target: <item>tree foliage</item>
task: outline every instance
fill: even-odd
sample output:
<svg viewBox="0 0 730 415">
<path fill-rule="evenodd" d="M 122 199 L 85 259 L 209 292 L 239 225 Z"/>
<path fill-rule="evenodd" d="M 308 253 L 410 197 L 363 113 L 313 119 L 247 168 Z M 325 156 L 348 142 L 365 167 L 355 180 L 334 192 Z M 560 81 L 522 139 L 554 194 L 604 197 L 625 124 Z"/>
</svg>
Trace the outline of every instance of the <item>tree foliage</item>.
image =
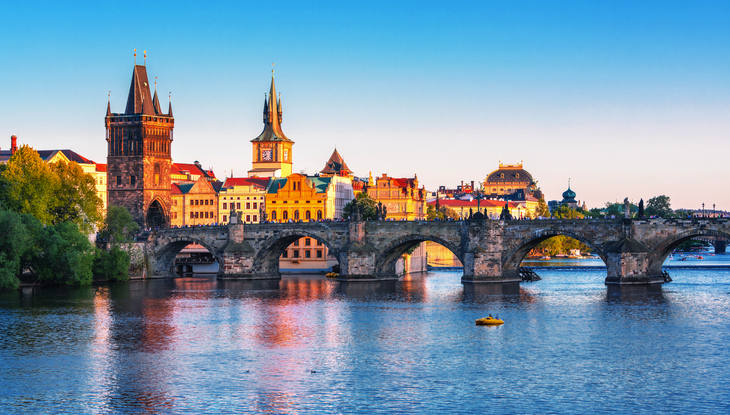
<svg viewBox="0 0 730 415">
<path fill-rule="evenodd" d="M 429 205 L 427 207 L 427 220 L 434 220 L 439 219 L 437 220 L 455 219 L 455 220 L 459 218 L 458 214 L 452 209 L 447 206 L 440 206 L 438 210 L 433 206 Z"/>
<path fill-rule="evenodd" d="M 108 208 L 107 216 L 100 231 L 100 237 L 104 240 L 114 243 L 128 243 L 132 241 L 139 228 L 139 226 L 130 213 L 125 207 L 117 205 L 110 205 Z"/>
<path fill-rule="evenodd" d="M 27 145 L 22 145 L 9 159 L 6 167 L 2 173 L 5 187 L 5 204 L 7 208 L 16 212 L 30 214 L 37 218 L 43 225 L 49 225 L 53 223 L 53 216 L 51 212 L 55 190 L 57 186 L 57 178 L 49 167 L 40 157 L 37 152 Z"/>
<path fill-rule="evenodd" d="M 538 205 L 536 209 L 536 215 L 539 217 L 547 218 L 551 216 L 549 208 L 544 198 L 545 197 L 541 197 L 538 202 Z"/>
<path fill-rule="evenodd" d="M 57 162 L 49 165 L 42 160 L 37 152 L 27 145 L 22 145 L 9 159 L 6 167 L 2 170 L 3 204 L 7 209 L 20 213 L 31 214 L 44 225 L 52 225 L 70 221 L 74 223 L 86 234 L 90 234 L 102 218 L 101 206 L 102 202 L 96 194 L 94 178 L 82 171 L 84 170 L 76 163 Z"/>
<path fill-rule="evenodd" d="M 578 249 L 582 252 L 590 252 L 591 250 L 588 246 L 577 240 L 563 235 L 552 237 L 541 242 L 527 254 L 528 256 L 557 255 L 567 254 L 574 249 Z"/>
<path fill-rule="evenodd" d="M 24 258 L 33 245 L 34 241 L 33 235 L 29 231 L 23 220 L 35 220 L 31 217 L 25 218 L 20 214 L 5 210 L 0 210 L 0 288 L 13 288 L 17 287 L 20 281 L 18 277 L 21 273 L 24 262 Z"/>
<path fill-rule="evenodd" d="M 376 208 L 377 202 L 365 192 L 360 192 L 356 197 L 357 204 L 362 211 L 362 220 L 377 220 Z M 349 219 L 352 215 L 355 204 L 352 200 L 344 206 L 343 211 L 343 219 Z"/>
<path fill-rule="evenodd" d="M 562 205 L 553 209 L 552 216 L 559 219 L 580 219 L 584 218 L 584 215 L 576 210 L 569 207 L 569 206 Z"/>
<path fill-rule="evenodd" d="M 51 283 L 78 284 L 90 284 L 93 277 L 92 268 L 94 257 L 94 248 L 86 236 L 80 232 L 75 223 L 71 222 L 64 222 L 59 224 L 45 227 L 41 233 L 41 254 L 34 258 L 33 265 L 35 269 L 38 282 Z"/>
<path fill-rule="evenodd" d="M 127 280 L 130 266 L 130 254 L 118 245 L 112 245 L 109 250 L 97 249 L 93 263 L 93 270 L 94 278 L 98 280 L 115 280 L 120 281 Z"/>
<path fill-rule="evenodd" d="M 69 221 L 75 223 L 83 233 L 89 234 L 93 232 L 95 225 L 99 224 L 102 218 L 102 200 L 96 195 L 95 180 L 91 175 L 84 173 L 80 165 L 74 162 L 68 163 L 61 161 L 50 165 L 52 171 L 57 178 L 55 191 L 51 203 L 51 214 L 53 218 L 53 223 L 61 223 Z"/>
<path fill-rule="evenodd" d="M 660 195 L 652 198 L 647 201 L 645 212 L 646 216 L 654 216 L 658 217 L 665 218 L 672 216 L 673 212 L 670 206 L 670 197 L 664 195 Z"/>
</svg>

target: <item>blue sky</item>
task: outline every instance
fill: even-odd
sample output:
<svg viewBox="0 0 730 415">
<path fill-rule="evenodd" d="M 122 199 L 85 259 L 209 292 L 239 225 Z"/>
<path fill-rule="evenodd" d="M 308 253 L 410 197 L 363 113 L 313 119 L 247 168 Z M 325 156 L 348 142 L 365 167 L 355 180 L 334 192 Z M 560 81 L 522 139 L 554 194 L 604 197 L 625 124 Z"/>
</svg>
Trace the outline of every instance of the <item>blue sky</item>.
<svg viewBox="0 0 730 415">
<path fill-rule="evenodd" d="M 675 208 L 709 206 L 730 210 L 728 153 L 730 142 L 730 2 L 485 2 L 279 2 L 74 2 L 17 2 L 0 6 L 0 14 L 6 17 L 0 37 L 0 147 L 8 148 L 10 134 L 39 149 L 70 148 L 101 163 L 106 157 L 103 119 L 109 90 L 113 112 L 123 112 L 133 65 L 133 49 L 148 51 L 147 67 L 150 78 L 158 77 L 158 91 L 163 98 L 171 91 L 176 122 L 173 160 L 213 167 L 217 175 L 245 175 L 251 164 L 250 140 L 260 134 L 263 97 L 269 88 L 271 63 L 275 61 L 277 91 L 282 93 L 284 131 L 294 142 L 294 170 L 320 171 L 335 146 L 358 176 L 387 173 L 397 177 L 417 175 L 428 189 L 484 179 L 501 162 L 525 164 L 549 199 L 560 199 L 570 177 L 573 190 L 592 207 L 627 197 L 636 201 L 666 193 Z"/>
</svg>

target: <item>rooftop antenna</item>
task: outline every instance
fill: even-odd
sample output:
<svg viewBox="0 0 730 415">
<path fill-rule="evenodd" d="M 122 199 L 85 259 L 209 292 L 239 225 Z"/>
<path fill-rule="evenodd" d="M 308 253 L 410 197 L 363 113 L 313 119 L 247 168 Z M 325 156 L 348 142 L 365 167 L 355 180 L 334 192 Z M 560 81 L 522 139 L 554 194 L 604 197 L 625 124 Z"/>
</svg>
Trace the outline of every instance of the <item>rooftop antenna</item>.
<svg viewBox="0 0 730 415">
<path fill-rule="evenodd" d="M 144 54 L 144 64 L 146 67 L 146 53 L 147 53 L 145 49 Z"/>
<path fill-rule="evenodd" d="M 136 59 L 137 55 L 136 51 L 137 51 L 135 47 L 134 52 L 134 63 L 136 66 Z"/>
</svg>

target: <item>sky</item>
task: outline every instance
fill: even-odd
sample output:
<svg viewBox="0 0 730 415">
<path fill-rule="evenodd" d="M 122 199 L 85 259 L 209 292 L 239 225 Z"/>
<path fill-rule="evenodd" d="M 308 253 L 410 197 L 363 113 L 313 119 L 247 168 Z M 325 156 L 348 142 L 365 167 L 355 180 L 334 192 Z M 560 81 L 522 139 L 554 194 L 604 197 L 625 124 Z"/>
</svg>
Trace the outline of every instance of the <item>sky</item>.
<svg viewBox="0 0 730 415">
<path fill-rule="evenodd" d="M 110 90 L 112 112 L 124 112 L 137 48 L 139 64 L 146 49 L 149 81 L 156 79 L 163 110 L 171 94 L 175 122 L 172 161 L 186 163 L 197 160 L 219 176 L 244 176 L 251 167 L 251 140 L 261 133 L 264 94 L 269 91 L 272 63 L 283 109 L 282 131 L 293 141 L 293 170 L 313 174 L 322 169 L 335 147 L 358 177 L 379 176 L 417 177 L 430 190 L 471 181 L 481 182 L 500 165 L 523 162 L 549 200 L 560 199 L 568 184 L 589 207 L 601 207 L 610 202 L 668 195 L 674 208 L 711 208 L 730 210 L 730 163 L 730 2 L 616 1 L 527 1 L 207 2 L 40 2 L 3 2 L 0 59 L 0 148 L 9 149 L 11 135 L 37 149 L 71 149 L 102 164 L 106 159 L 104 119 Z"/>
</svg>

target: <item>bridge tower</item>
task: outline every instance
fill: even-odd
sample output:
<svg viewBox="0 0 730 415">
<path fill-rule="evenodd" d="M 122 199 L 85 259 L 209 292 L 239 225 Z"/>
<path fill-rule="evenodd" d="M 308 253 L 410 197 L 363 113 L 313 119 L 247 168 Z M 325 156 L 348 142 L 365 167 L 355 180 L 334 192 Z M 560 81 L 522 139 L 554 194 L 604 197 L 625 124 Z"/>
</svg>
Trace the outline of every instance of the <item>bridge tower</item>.
<svg viewBox="0 0 730 415">
<path fill-rule="evenodd" d="M 171 104 L 166 114 L 161 111 L 155 83 L 154 98 L 151 94 L 146 65 L 134 65 L 125 112 L 112 114 L 109 101 L 105 119 L 106 139 L 108 143 L 107 172 L 108 205 L 120 205 L 126 207 L 139 224 L 146 227 L 168 227 L 171 201 L 171 187 L 170 174 L 174 121 Z"/>
<path fill-rule="evenodd" d="M 281 128 L 282 116 L 281 98 L 276 96 L 274 77 L 272 69 L 270 92 L 264 102 L 263 115 L 264 129 L 260 135 L 251 141 L 252 145 L 252 169 L 248 173 L 249 177 L 287 177 L 292 174 L 292 149 L 294 142 L 285 136 Z"/>
</svg>

